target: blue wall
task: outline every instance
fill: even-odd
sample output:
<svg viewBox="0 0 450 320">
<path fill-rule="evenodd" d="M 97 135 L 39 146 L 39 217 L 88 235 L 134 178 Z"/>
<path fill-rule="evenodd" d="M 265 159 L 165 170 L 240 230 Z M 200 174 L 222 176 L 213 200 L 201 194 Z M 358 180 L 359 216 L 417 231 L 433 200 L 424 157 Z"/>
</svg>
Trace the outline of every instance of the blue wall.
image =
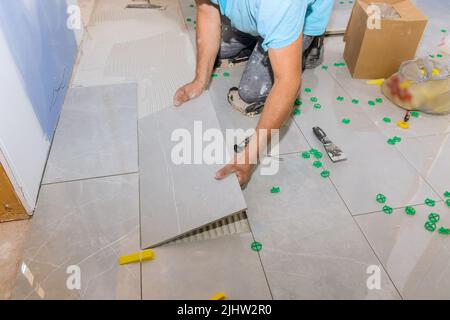
<svg viewBox="0 0 450 320">
<path fill-rule="evenodd" d="M 70 79 L 77 52 L 77 46 L 74 31 L 67 28 L 67 5 L 66 0 L 0 0 L 0 27 L 4 33 L 18 69 L 21 74 L 23 83 L 43 131 L 46 137 L 51 141 L 54 132 Z"/>
</svg>

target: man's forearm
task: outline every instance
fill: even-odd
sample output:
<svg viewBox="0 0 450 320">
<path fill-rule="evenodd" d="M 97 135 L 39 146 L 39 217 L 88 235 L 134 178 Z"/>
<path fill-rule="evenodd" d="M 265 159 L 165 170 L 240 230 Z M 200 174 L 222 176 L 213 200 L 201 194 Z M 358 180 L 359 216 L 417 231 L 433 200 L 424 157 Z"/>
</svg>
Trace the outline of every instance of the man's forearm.
<svg viewBox="0 0 450 320">
<path fill-rule="evenodd" d="M 218 52 L 220 47 L 221 27 L 220 13 L 218 8 L 212 4 L 209 0 L 197 0 L 198 11 L 197 12 L 197 27 L 196 31 L 197 39 L 197 57 L 196 76 L 195 80 L 201 83 L 205 86 L 209 83 L 210 78 Z"/>
</svg>

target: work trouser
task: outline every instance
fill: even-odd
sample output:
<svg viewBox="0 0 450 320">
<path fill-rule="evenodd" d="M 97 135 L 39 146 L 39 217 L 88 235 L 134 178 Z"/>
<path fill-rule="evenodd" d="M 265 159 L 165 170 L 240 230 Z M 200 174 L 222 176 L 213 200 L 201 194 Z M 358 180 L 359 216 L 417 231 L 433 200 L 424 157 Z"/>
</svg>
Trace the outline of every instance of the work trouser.
<svg viewBox="0 0 450 320">
<path fill-rule="evenodd" d="M 228 18 L 222 16 L 222 36 L 218 59 L 231 59 L 243 53 L 246 49 L 250 55 L 239 85 L 239 96 L 247 103 L 252 103 L 265 101 L 273 85 L 273 72 L 270 64 L 268 52 L 262 48 L 263 38 L 244 33 L 232 27 Z M 302 43 L 303 45 L 303 55 L 307 52 L 315 37 L 304 35 Z"/>
</svg>

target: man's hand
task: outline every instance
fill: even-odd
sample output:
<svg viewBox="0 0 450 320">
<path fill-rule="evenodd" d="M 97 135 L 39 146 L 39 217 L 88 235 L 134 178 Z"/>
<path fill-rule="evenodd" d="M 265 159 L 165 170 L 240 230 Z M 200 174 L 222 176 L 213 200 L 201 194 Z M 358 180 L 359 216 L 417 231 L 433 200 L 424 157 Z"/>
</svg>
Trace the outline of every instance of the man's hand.
<svg viewBox="0 0 450 320">
<path fill-rule="evenodd" d="M 197 6 L 197 26 L 196 30 L 197 48 L 197 59 L 195 80 L 178 89 L 173 100 L 175 106 L 179 106 L 185 102 L 201 95 L 208 85 L 211 78 L 211 75 L 220 46 L 221 30 L 221 21 L 219 7 L 208 0 L 196 0 Z"/>
<path fill-rule="evenodd" d="M 215 178 L 219 180 L 221 180 L 233 173 L 235 173 L 238 179 L 241 186 L 246 184 L 249 180 L 251 176 L 252 169 L 252 165 L 250 164 L 236 164 L 234 160 L 221 169 L 222 170 L 217 171 Z"/>
<path fill-rule="evenodd" d="M 205 85 L 201 83 L 198 81 L 194 80 L 178 89 L 174 96 L 173 103 L 175 106 L 179 106 L 188 101 L 197 97 L 201 95 L 205 89 Z"/>
</svg>

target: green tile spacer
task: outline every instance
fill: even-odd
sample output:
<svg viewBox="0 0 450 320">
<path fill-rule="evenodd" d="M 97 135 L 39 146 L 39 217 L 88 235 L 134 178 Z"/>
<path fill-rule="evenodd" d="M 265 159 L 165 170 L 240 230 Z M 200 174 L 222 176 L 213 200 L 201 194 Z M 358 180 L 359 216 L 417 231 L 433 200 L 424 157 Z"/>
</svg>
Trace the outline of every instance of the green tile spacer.
<svg viewBox="0 0 450 320">
<path fill-rule="evenodd" d="M 301 156 L 305 159 L 309 159 L 310 157 L 310 153 L 306 151 L 305 151 L 301 153 Z"/>
<path fill-rule="evenodd" d="M 328 70 L 328 65 L 323 65 L 321 68 L 324 70 Z"/>
<path fill-rule="evenodd" d="M 387 143 L 391 145 L 395 145 L 396 143 L 397 142 L 393 139 L 391 138 L 387 140 Z"/>
<path fill-rule="evenodd" d="M 435 224 L 440 221 L 440 215 L 436 213 L 430 213 L 428 217 L 428 220 L 433 223 Z"/>
<path fill-rule="evenodd" d="M 301 106 L 302 105 L 302 101 L 301 100 L 297 98 L 294 103 L 296 107 L 297 106 Z"/>
<path fill-rule="evenodd" d="M 308 87 L 304 89 L 305 92 L 310 93 L 312 91 L 310 87 L 309 89 Z"/>
<path fill-rule="evenodd" d="M 191 22 L 193 20 L 190 18 L 186 18 L 187 23 L 188 22 Z"/>
<path fill-rule="evenodd" d="M 370 106 L 375 106 L 375 102 L 373 100 L 369 100 L 368 103 Z"/>
<path fill-rule="evenodd" d="M 308 151 L 313 155 L 316 153 L 321 152 L 319 150 L 312 148 Z"/>
<path fill-rule="evenodd" d="M 352 121 L 351 120 L 347 118 L 343 118 L 345 119 L 342 119 L 342 123 L 344 124 L 348 124 Z"/>
<path fill-rule="evenodd" d="M 339 96 L 335 99 L 338 101 L 344 101 L 344 97 L 340 96 Z"/>
<path fill-rule="evenodd" d="M 294 115 L 297 116 L 301 114 L 301 110 L 297 108 L 295 108 L 293 112 Z"/>
<path fill-rule="evenodd" d="M 405 213 L 408 215 L 412 215 L 411 216 L 416 214 L 416 210 L 412 207 L 411 206 L 407 206 L 405 209 Z"/>
<path fill-rule="evenodd" d="M 388 117 L 384 117 L 383 120 L 385 123 L 391 123 L 391 119 Z"/>
<path fill-rule="evenodd" d="M 386 196 L 385 196 L 382 194 L 377 194 L 376 199 L 377 202 L 381 204 L 387 203 L 386 202 Z"/>
<path fill-rule="evenodd" d="M 436 55 L 438 58 L 442 58 L 444 56 L 442 54 L 438 54 Z"/>
<path fill-rule="evenodd" d="M 448 207 L 450 207 L 450 199 L 447 199 L 445 202 Z"/>
<path fill-rule="evenodd" d="M 223 75 L 225 77 L 229 77 L 230 75 L 230 73 L 228 72 L 224 72 Z"/>
<path fill-rule="evenodd" d="M 314 107 L 316 109 L 321 109 L 322 105 L 321 107 L 321 104 L 318 103 L 314 104 L 313 108 Z"/>
<path fill-rule="evenodd" d="M 435 201 L 433 199 L 427 198 L 424 203 L 428 206 L 433 207 L 435 206 Z"/>
<path fill-rule="evenodd" d="M 447 33 L 447 29 L 441 29 L 440 31 L 443 33 Z"/>
<path fill-rule="evenodd" d="M 384 213 L 388 214 L 392 214 L 393 212 L 393 208 L 387 205 L 385 205 L 382 210 L 383 210 Z"/>
<path fill-rule="evenodd" d="M 359 104 L 359 100 L 357 99 L 352 99 L 352 103 L 355 104 Z"/>
<path fill-rule="evenodd" d="M 328 178 L 330 176 L 330 172 L 327 170 L 323 170 L 320 175 L 324 178 Z"/>
<path fill-rule="evenodd" d="M 214 73 L 210 76 L 213 78 L 217 78 L 218 76 L 218 74 L 216 73 Z"/>
<path fill-rule="evenodd" d="M 314 161 L 313 164 L 313 166 L 316 168 L 318 168 L 322 167 L 322 162 L 317 160 L 318 161 Z"/>
<path fill-rule="evenodd" d="M 381 98 L 376 98 L 375 102 L 376 101 L 378 103 L 382 103 L 383 101 L 383 99 Z"/>
<path fill-rule="evenodd" d="M 279 193 L 280 193 L 280 187 L 277 187 L 275 186 L 271 188 L 270 192 L 274 194 Z"/>
<path fill-rule="evenodd" d="M 427 231 L 434 232 L 436 229 L 436 225 L 433 223 L 429 221 L 427 221 L 424 226 Z"/>
<path fill-rule="evenodd" d="M 430 59 L 431 58 L 435 58 L 435 55 L 433 54 L 429 54 Z"/>
<path fill-rule="evenodd" d="M 445 191 L 443 195 L 445 196 L 443 197 L 449 198 L 450 196 L 450 192 L 449 191 Z"/>
<path fill-rule="evenodd" d="M 396 142 L 401 142 L 402 139 L 400 138 L 402 137 L 394 136 L 392 139 Z"/>
<path fill-rule="evenodd" d="M 311 153 L 316 159 L 320 159 L 324 156 L 323 155 L 320 151 L 316 150 L 318 151 L 313 151 L 315 152 Z"/>
<path fill-rule="evenodd" d="M 251 246 L 250 246 L 252 250 L 258 252 L 262 250 L 262 244 L 259 242 L 255 241 L 251 243 Z"/>
<path fill-rule="evenodd" d="M 438 232 L 440 233 L 438 234 L 449 235 L 450 235 L 450 229 L 449 229 L 442 227 L 440 228 L 439 228 Z"/>
<path fill-rule="evenodd" d="M 317 102 L 318 101 L 317 97 L 311 97 L 310 100 L 312 102 Z"/>
</svg>

